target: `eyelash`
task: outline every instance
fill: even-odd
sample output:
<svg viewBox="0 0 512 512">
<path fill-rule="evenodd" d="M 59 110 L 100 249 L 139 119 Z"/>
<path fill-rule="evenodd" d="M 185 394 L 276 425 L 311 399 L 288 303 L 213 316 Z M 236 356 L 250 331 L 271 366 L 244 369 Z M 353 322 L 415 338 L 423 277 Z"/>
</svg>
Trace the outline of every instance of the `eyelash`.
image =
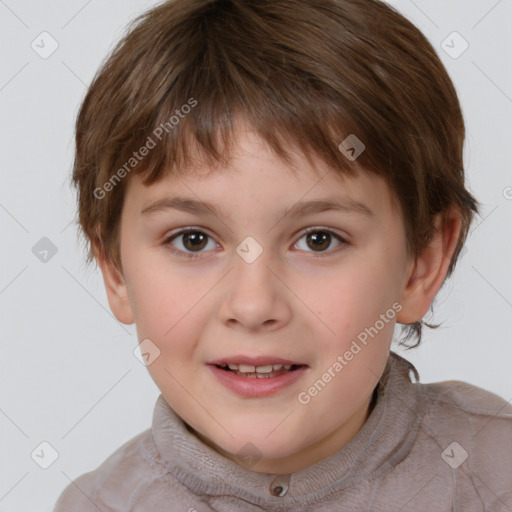
<svg viewBox="0 0 512 512">
<path fill-rule="evenodd" d="M 168 246 L 170 251 L 179 256 L 188 259 L 193 259 L 201 257 L 203 252 L 193 253 L 182 251 L 173 247 L 171 243 L 173 240 L 184 234 L 191 232 L 205 234 L 208 238 L 212 239 L 214 238 L 198 228 L 191 227 L 184 229 L 172 234 L 163 241 L 163 244 Z M 318 233 L 316 232 L 328 233 L 338 240 L 341 244 L 338 248 L 330 251 L 325 251 L 318 253 L 313 252 L 313 258 L 320 258 L 325 257 L 335 252 L 345 245 L 349 243 L 339 235 L 331 230 L 318 227 L 310 229 L 302 234 L 299 240 L 311 233 Z"/>
</svg>

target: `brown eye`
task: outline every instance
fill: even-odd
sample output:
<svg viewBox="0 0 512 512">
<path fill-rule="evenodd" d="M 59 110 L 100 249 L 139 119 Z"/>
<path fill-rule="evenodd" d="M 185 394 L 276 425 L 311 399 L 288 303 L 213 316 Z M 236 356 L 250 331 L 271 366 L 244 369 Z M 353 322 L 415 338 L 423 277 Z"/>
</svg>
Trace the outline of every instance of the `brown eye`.
<svg viewBox="0 0 512 512">
<path fill-rule="evenodd" d="M 315 250 L 324 250 L 328 248 L 330 244 L 331 240 L 331 235 L 325 232 L 314 232 L 306 235 L 307 244 L 311 248 Z"/>
<path fill-rule="evenodd" d="M 209 240 L 213 244 L 213 248 L 219 247 L 210 236 L 201 231 L 192 229 L 185 229 L 187 230 L 182 230 L 172 235 L 165 240 L 164 241 L 164 245 L 168 245 L 172 252 L 181 256 L 188 258 L 200 257 L 202 253 L 208 251 L 202 251 L 207 247 Z"/>
<path fill-rule="evenodd" d="M 312 252 L 321 253 L 325 252 L 329 254 L 335 251 L 327 251 L 331 246 L 334 239 L 338 242 L 338 246 L 347 243 L 344 239 L 332 231 L 319 229 L 318 228 L 313 230 L 308 231 L 297 243 L 298 248 L 307 252 Z M 300 243 L 305 238 L 305 247 L 299 247 Z"/>
<path fill-rule="evenodd" d="M 199 232 L 187 232 L 182 235 L 183 244 L 186 249 L 191 251 L 200 250 L 206 246 L 206 242 L 209 237 L 203 233 Z"/>
</svg>

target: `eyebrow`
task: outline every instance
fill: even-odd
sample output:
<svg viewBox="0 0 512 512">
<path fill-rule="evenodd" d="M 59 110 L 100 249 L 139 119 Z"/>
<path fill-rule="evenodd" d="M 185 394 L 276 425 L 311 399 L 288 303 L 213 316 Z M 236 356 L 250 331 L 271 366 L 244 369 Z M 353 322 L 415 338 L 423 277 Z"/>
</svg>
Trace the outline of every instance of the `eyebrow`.
<svg viewBox="0 0 512 512">
<path fill-rule="evenodd" d="M 297 217 L 309 214 L 322 212 L 330 210 L 359 213 L 368 216 L 373 216 L 374 212 L 366 205 L 358 201 L 348 198 L 337 198 L 326 200 L 315 200 L 304 202 L 299 202 L 289 208 L 278 210 L 277 214 L 280 218 L 288 215 Z M 161 199 L 144 208 L 140 213 L 144 216 L 148 216 L 154 213 L 173 209 L 198 215 L 205 215 L 212 214 L 220 217 L 229 218 L 229 216 L 223 211 L 221 206 L 210 203 L 183 197 L 170 197 Z"/>
</svg>

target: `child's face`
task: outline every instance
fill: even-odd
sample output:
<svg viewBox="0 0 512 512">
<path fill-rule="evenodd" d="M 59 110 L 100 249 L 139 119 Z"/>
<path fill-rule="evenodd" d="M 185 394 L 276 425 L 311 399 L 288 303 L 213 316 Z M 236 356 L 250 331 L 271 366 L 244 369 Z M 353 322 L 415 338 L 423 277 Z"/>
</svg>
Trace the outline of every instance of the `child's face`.
<svg viewBox="0 0 512 512">
<path fill-rule="evenodd" d="M 250 470 L 278 474 L 299 470 L 336 451 L 358 432 L 369 414 L 369 401 L 386 363 L 402 297 L 412 267 L 407 257 L 404 224 L 392 203 L 389 190 L 381 178 L 366 173 L 344 180 L 321 165 L 322 175 L 315 173 L 304 158 L 297 153 L 298 177 L 251 132 L 241 132 L 231 169 L 179 179 L 170 177 L 150 187 L 143 186 L 137 177 L 130 180 L 122 213 L 120 239 L 123 276 L 115 293 L 109 290 L 109 302 L 118 319 L 126 323 L 136 322 L 139 341 L 149 338 L 161 353 L 147 368 L 168 403 L 205 442 L 228 457 L 241 463 L 236 455 L 252 449 L 257 460 Z M 243 356 L 249 360 L 257 358 L 273 361 L 284 360 L 304 365 L 302 369 L 266 379 L 239 377 L 211 365 L 213 361 L 236 360 Z M 174 209 L 163 209 L 141 213 L 155 202 L 172 196 L 216 204 L 227 216 L 191 213 Z M 282 211 L 308 201 L 336 201 L 337 197 L 361 202 L 373 212 L 330 210 L 283 216 Z M 164 242 L 181 228 L 194 227 L 195 237 L 177 236 L 173 241 Z M 347 242 L 338 242 L 336 234 Z M 257 448 L 244 447 L 249 442 Z"/>
</svg>

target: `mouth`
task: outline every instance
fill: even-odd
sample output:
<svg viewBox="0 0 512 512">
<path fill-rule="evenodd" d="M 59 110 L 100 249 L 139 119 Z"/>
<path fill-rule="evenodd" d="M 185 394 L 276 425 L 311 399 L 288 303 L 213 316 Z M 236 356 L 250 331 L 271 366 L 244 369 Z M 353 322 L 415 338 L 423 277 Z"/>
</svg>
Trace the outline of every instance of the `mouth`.
<svg viewBox="0 0 512 512">
<path fill-rule="evenodd" d="M 281 364 L 277 363 L 264 365 L 253 365 L 228 363 L 230 364 L 216 364 L 215 366 L 220 369 L 234 374 L 241 377 L 250 378 L 260 378 L 258 379 L 277 377 L 292 372 L 296 371 L 301 368 L 305 367 L 308 365 L 294 364 Z"/>
<path fill-rule="evenodd" d="M 270 356 L 250 357 L 240 355 L 217 360 L 207 363 L 217 381 L 232 392 L 244 397 L 265 397 L 275 394 L 298 381 L 308 373 L 309 365 L 295 361 Z"/>
</svg>

